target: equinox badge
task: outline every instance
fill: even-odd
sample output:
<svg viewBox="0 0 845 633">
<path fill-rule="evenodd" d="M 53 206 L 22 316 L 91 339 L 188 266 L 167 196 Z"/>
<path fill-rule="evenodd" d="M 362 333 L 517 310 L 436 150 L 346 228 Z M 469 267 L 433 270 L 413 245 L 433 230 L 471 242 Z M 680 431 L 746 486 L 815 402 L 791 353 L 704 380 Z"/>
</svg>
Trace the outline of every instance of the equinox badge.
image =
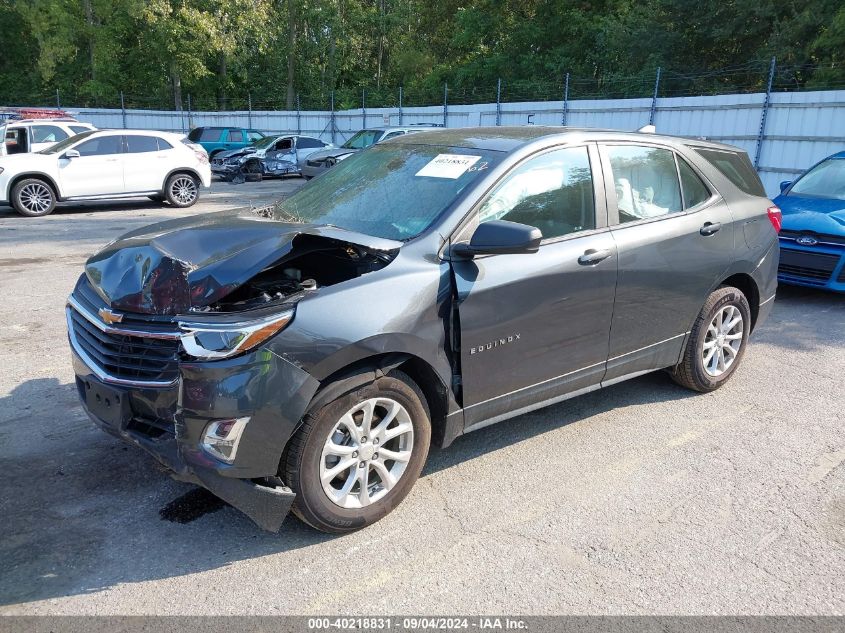
<svg viewBox="0 0 845 633">
<path fill-rule="evenodd" d="M 513 334 L 514 335 L 494 340 L 494 341 L 471 348 L 470 353 L 472 355 L 478 353 L 511 343 L 520 340 L 520 333 Z"/>
</svg>

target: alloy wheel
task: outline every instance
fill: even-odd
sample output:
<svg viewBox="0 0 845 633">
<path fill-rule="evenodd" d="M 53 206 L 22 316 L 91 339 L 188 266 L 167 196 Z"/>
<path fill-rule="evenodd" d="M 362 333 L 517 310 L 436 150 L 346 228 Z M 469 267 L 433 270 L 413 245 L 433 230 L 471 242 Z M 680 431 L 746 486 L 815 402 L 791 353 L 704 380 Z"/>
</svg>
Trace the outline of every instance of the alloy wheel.
<svg viewBox="0 0 845 633">
<path fill-rule="evenodd" d="M 170 191 L 173 199 L 182 205 L 187 205 L 193 202 L 197 196 L 197 186 L 195 181 L 191 178 L 187 176 L 181 176 L 173 181 Z"/>
<path fill-rule="evenodd" d="M 744 323 L 740 310 L 735 305 L 726 305 L 716 313 L 708 326 L 702 349 L 702 358 L 705 371 L 712 377 L 718 377 L 725 373 L 735 362 L 743 341 Z"/>
<path fill-rule="evenodd" d="M 33 214 L 42 214 L 49 210 L 52 203 L 52 193 L 48 186 L 42 183 L 33 182 L 22 188 L 19 195 L 21 205 Z"/>
<path fill-rule="evenodd" d="M 333 503 L 344 508 L 362 508 L 380 500 L 395 486 L 405 471 L 412 454 L 414 439 L 413 423 L 405 407 L 394 399 L 378 397 L 369 399 L 357 404 L 344 414 L 330 432 L 321 453 L 319 474 L 323 490 Z"/>
</svg>

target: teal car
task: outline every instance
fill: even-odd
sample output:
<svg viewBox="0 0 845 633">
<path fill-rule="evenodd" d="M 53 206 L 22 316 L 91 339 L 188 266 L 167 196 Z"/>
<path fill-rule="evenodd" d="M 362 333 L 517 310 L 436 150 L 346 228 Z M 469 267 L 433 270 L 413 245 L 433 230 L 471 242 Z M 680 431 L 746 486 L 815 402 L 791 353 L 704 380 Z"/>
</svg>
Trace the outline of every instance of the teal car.
<svg viewBox="0 0 845 633">
<path fill-rule="evenodd" d="M 230 150 L 243 148 L 265 137 L 263 133 L 256 130 L 233 127 L 196 127 L 188 135 L 189 140 L 200 145 L 207 151 L 209 158 L 213 158 L 217 153 Z"/>
</svg>

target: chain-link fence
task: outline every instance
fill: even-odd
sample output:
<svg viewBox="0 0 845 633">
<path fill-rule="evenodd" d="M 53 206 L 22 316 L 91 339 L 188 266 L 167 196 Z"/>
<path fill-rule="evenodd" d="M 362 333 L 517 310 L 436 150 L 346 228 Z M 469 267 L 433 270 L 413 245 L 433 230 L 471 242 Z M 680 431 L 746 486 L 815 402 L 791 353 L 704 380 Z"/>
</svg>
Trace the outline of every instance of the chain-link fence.
<svg viewBox="0 0 845 633">
<path fill-rule="evenodd" d="M 774 92 L 836 89 L 845 87 L 845 71 L 835 65 L 773 63 L 769 60 L 755 60 L 726 68 L 689 72 L 668 68 L 645 69 L 637 76 L 618 76 L 610 73 L 590 78 L 566 73 L 556 77 L 548 76 L 529 79 L 499 79 L 486 85 L 429 85 L 413 88 L 360 86 L 317 91 L 294 91 L 294 98 L 288 103 L 286 86 L 281 83 L 269 93 L 199 95 L 182 88 L 177 94 L 171 89 L 142 94 L 129 90 L 93 98 L 77 93 L 55 91 L 44 93 L 22 104 L 8 103 L 14 105 L 61 107 L 118 108 L 141 110 L 181 110 L 193 112 L 228 111 L 284 111 L 305 110 L 316 111 L 360 109 L 463 105 L 499 102 L 527 102 L 693 96 L 764 92 L 769 84 Z"/>
</svg>

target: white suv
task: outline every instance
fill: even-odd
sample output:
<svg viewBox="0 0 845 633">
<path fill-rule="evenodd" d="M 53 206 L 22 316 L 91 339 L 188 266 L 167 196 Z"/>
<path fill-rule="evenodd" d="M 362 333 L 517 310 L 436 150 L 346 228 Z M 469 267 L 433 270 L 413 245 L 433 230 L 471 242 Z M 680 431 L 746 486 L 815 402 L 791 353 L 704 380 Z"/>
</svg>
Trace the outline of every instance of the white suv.
<svg viewBox="0 0 845 633">
<path fill-rule="evenodd" d="M 97 129 L 90 124 L 80 122 L 71 117 L 62 117 L 60 118 L 47 118 L 16 120 L 11 120 L 0 125 L 0 131 L 4 141 L 0 148 L 0 156 L 10 154 L 38 152 L 79 133 Z"/>
<path fill-rule="evenodd" d="M 0 204 L 11 204 L 18 213 L 27 216 L 43 216 L 52 212 L 57 201 L 123 198 L 143 196 L 178 207 L 189 207 L 198 200 L 200 187 L 210 187 L 211 173 L 207 155 L 177 134 L 142 130 L 114 130 L 110 131 L 88 131 L 69 138 L 41 152 L 0 157 Z"/>
</svg>

